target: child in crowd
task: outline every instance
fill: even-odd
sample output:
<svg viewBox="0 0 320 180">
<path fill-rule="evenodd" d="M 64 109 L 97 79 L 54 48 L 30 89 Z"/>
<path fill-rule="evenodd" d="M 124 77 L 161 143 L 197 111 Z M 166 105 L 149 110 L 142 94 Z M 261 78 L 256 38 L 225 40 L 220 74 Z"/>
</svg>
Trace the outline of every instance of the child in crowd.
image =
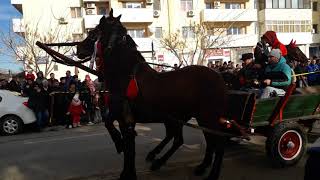
<svg viewBox="0 0 320 180">
<path fill-rule="evenodd" d="M 73 124 L 73 127 L 77 127 L 81 126 L 80 123 L 81 113 L 85 114 L 84 108 L 83 108 L 81 100 L 79 99 L 79 95 L 80 94 L 76 93 L 73 98 L 69 106 L 68 110 L 67 115 L 71 115 L 71 119 Z M 68 128 L 72 128 L 72 124 L 71 126 L 70 124 Z"/>
</svg>

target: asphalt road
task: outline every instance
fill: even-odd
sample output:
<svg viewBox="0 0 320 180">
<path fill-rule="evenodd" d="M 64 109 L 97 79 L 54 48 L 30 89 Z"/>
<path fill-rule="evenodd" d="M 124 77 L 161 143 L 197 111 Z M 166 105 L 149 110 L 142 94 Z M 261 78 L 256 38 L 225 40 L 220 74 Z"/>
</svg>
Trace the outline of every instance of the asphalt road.
<svg viewBox="0 0 320 180">
<path fill-rule="evenodd" d="M 79 128 L 67 129 L 61 127 L 56 131 L 47 131 L 39 133 L 26 133 L 14 136 L 6 136 L 0 137 L 0 180 L 111 180 L 116 179 L 121 171 L 122 167 L 122 156 L 117 154 L 112 141 L 109 137 L 104 126 L 102 124 L 91 126 L 84 126 Z M 144 161 L 146 155 L 164 136 L 164 127 L 160 124 L 153 124 L 143 125 L 139 124 L 136 129 L 139 135 L 136 139 L 136 159 L 138 180 L 160 180 L 164 179 L 169 180 L 173 179 L 178 180 L 199 180 L 203 178 L 193 176 L 192 172 L 195 166 L 201 161 L 205 147 L 201 131 L 184 127 L 184 133 L 185 143 L 167 163 L 166 166 L 155 172 L 148 171 L 150 164 Z M 304 171 L 304 158 L 298 165 L 294 167 L 283 169 L 273 169 L 265 155 L 264 148 L 264 137 L 255 137 L 249 142 L 242 142 L 239 144 L 230 144 L 227 146 L 221 178 L 221 180 L 302 180 Z"/>
</svg>

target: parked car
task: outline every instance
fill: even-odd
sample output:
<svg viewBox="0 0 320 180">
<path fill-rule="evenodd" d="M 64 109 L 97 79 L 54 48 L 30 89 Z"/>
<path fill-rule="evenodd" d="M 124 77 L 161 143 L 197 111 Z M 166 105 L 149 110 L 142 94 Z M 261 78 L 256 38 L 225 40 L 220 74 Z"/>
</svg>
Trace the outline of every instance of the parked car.
<svg viewBox="0 0 320 180">
<path fill-rule="evenodd" d="M 36 118 L 34 112 L 29 108 L 28 107 L 28 99 L 27 97 L 23 97 L 18 93 L 6 90 L 0 90 L 0 133 L 3 135 L 13 135 L 18 133 L 21 132 L 26 124 L 30 124 L 35 122 Z"/>
</svg>

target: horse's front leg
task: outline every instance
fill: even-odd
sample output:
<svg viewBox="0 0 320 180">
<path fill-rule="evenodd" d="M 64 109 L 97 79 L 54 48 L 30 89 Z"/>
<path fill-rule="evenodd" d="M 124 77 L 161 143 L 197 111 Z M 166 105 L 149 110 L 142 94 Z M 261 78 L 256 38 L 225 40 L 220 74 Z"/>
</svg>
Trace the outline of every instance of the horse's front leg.
<svg viewBox="0 0 320 180">
<path fill-rule="evenodd" d="M 135 139 L 136 133 L 134 127 L 135 129 L 135 125 L 130 125 L 123 128 L 121 128 L 123 136 L 124 149 L 124 165 L 123 170 L 120 176 L 120 180 L 135 180 L 137 179 L 135 165 Z"/>
<path fill-rule="evenodd" d="M 105 126 L 107 129 L 112 139 L 115 144 L 116 149 L 119 154 L 123 151 L 123 141 L 121 135 L 121 134 L 116 128 L 113 123 L 114 121 L 112 118 L 111 120 L 111 116 L 108 116 L 105 120 Z"/>
<path fill-rule="evenodd" d="M 213 163 L 212 168 L 209 175 L 205 180 L 218 180 L 220 175 L 223 161 L 224 153 L 225 149 L 225 145 L 226 139 L 223 137 L 219 137 L 222 139 L 217 140 L 215 143 L 216 148 L 215 151 L 215 157 Z"/>
</svg>

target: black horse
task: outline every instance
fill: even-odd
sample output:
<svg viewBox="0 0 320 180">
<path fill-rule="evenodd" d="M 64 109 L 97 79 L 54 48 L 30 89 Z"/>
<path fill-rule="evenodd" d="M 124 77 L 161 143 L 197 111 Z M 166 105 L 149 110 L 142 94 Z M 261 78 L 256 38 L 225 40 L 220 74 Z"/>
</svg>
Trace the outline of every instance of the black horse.
<svg viewBox="0 0 320 180">
<path fill-rule="evenodd" d="M 166 136 L 160 144 L 148 154 L 147 160 L 153 160 L 151 168 L 153 170 L 159 169 L 173 154 L 183 143 L 182 123 L 177 120 L 187 122 L 192 116 L 196 118 L 199 125 L 213 130 L 219 130 L 223 128 L 221 120 L 225 110 L 226 100 L 226 88 L 223 79 L 220 74 L 209 68 L 202 66 L 190 66 L 169 72 L 159 73 L 152 69 L 146 62 L 141 53 L 137 51 L 136 45 L 132 38 L 128 35 L 125 27 L 120 23 L 120 16 L 114 18 L 112 8 L 108 17 L 102 17 L 98 26 L 90 32 L 88 37 L 77 45 L 77 54 L 80 59 L 91 55 L 94 51 L 94 45 L 98 38 L 102 45 L 104 62 L 104 77 L 106 86 L 111 93 L 110 106 L 111 115 L 106 120 L 106 126 L 119 152 L 123 151 L 124 155 L 124 165 L 123 170 L 120 176 L 121 180 L 136 180 L 135 159 L 135 140 L 136 132 L 134 131 L 135 123 L 139 122 L 146 123 L 164 123 L 166 130 Z M 213 158 L 213 154 L 215 151 L 215 157 L 211 171 L 207 179 L 214 180 L 218 179 L 220 173 L 224 152 L 224 147 L 225 137 L 215 136 L 207 132 L 203 132 L 207 144 L 205 157 L 200 165 L 196 167 L 195 173 L 199 175 L 203 174 L 206 168 L 211 165 Z M 139 91 L 136 98 L 128 99 L 126 95 L 129 83 L 136 85 Z M 156 156 L 173 137 L 174 141 L 172 147 L 160 159 L 155 159 Z M 117 131 L 113 124 L 113 120 L 118 120 L 121 133 Z"/>
</svg>

